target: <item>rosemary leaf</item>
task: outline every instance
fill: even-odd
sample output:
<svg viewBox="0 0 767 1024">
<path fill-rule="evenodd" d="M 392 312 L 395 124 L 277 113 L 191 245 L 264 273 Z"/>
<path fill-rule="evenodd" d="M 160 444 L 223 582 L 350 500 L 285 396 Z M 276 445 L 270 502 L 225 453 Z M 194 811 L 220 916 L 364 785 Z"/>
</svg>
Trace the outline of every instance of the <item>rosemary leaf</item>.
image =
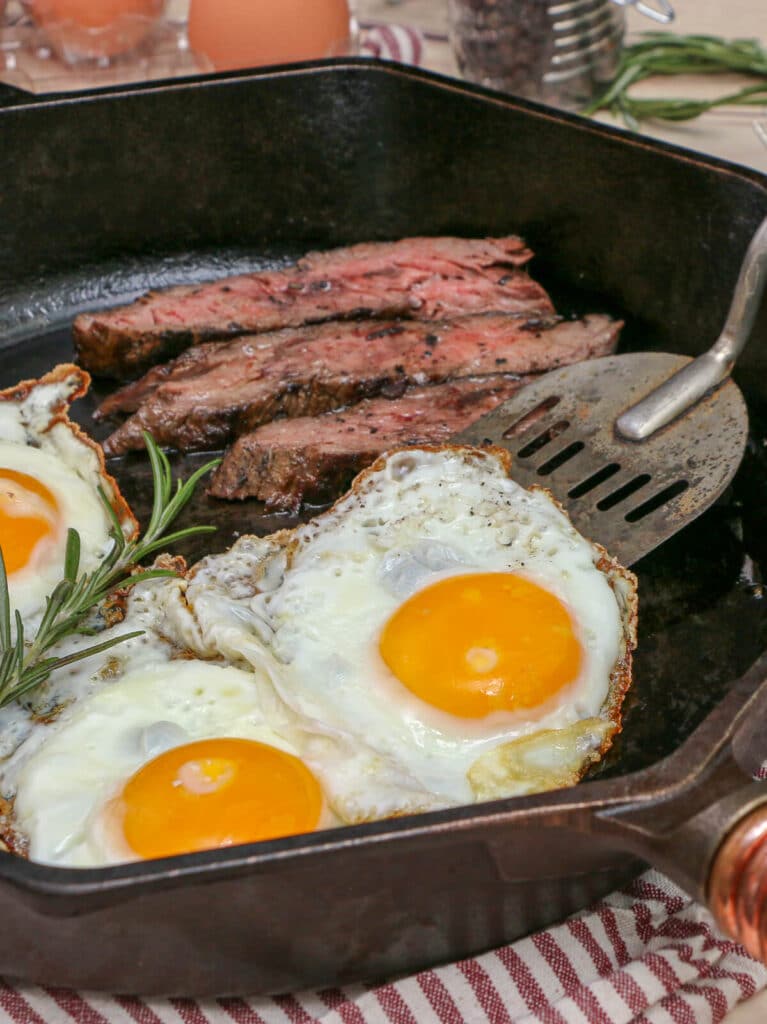
<svg viewBox="0 0 767 1024">
<path fill-rule="evenodd" d="M 144 438 L 151 465 L 154 484 L 154 492 L 153 507 L 149 525 L 147 529 L 147 536 L 152 536 L 158 528 L 159 523 L 163 508 L 167 506 L 170 499 L 170 468 L 167 458 L 157 446 L 147 443 L 148 436 L 145 432 Z"/>
<path fill-rule="evenodd" d="M 639 42 L 624 48 L 615 79 L 600 97 L 582 110 L 584 115 L 591 115 L 601 110 L 607 110 L 623 120 L 632 129 L 636 130 L 640 121 L 649 119 L 680 121 L 692 119 L 713 108 L 736 104 L 759 106 L 767 104 L 767 51 L 754 39 L 727 40 L 706 35 L 679 35 L 663 32 L 643 33 Z M 735 73 L 759 79 L 755 85 L 708 100 L 661 98 L 636 98 L 629 92 L 634 85 L 650 77 L 692 74 L 729 74 Z"/>
<path fill-rule="evenodd" d="M 24 630 L 23 621 L 20 613 L 17 608 L 15 612 L 16 628 L 16 670 L 20 675 L 23 671 L 24 655 Z"/>
<path fill-rule="evenodd" d="M 123 550 L 126 544 L 123 529 L 111 502 L 100 484 L 99 483 L 98 490 L 99 496 L 112 525 L 111 535 L 119 550 Z"/>
<path fill-rule="evenodd" d="M 133 573 L 128 581 L 123 585 L 133 587 L 140 583 L 156 579 L 169 578 L 177 577 L 177 573 L 171 570 L 157 569 L 150 569 L 152 570 L 138 571 Z"/>
<path fill-rule="evenodd" d="M 102 642 L 76 651 L 64 657 L 47 659 L 50 671 L 54 668 L 64 667 L 116 646 L 126 641 L 143 635 L 143 630 L 136 630 L 109 639 Z"/>
<path fill-rule="evenodd" d="M 10 603 L 6 570 L 4 556 L 0 548 L 0 647 L 3 651 L 7 651 L 11 646 L 11 624 Z"/>
<path fill-rule="evenodd" d="M 215 532 L 216 527 L 212 526 L 202 526 L 198 527 L 190 527 L 168 535 L 164 535 L 152 543 L 147 545 L 142 545 L 142 559 L 160 549 L 174 543 L 191 536 Z"/>
</svg>

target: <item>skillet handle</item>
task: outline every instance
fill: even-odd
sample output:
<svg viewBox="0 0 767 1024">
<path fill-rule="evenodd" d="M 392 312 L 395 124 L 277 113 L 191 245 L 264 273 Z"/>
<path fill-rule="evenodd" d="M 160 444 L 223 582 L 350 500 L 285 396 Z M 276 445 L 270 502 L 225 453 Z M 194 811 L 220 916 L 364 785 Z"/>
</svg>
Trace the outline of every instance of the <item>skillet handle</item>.
<svg viewBox="0 0 767 1024">
<path fill-rule="evenodd" d="M 707 901 L 719 925 L 732 937 L 742 944 L 753 957 L 767 963 L 767 804 L 763 804 L 740 821 L 726 837 L 714 855 L 707 884 Z"/>
</svg>

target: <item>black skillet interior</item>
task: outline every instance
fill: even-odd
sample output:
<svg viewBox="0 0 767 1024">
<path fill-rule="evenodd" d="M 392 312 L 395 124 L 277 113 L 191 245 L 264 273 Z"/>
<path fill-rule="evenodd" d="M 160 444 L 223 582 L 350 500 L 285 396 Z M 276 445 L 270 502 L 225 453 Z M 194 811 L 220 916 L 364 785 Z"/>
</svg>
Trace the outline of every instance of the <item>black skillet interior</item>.
<svg viewBox="0 0 767 1024">
<path fill-rule="evenodd" d="M 71 355 L 69 324 L 75 310 L 126 300 L 151 285 L 203 279 L 229 270 L 278 265 L 313 247 L 421 233 L 475 235 L 521 231 L 537 253 L 532 272 L 549 288 L 561 312 L 606 311 L 626 318 L 624 349 L 655 348 L 694 354 L 712 342 L 722 321 L 746 241 L 767 207 L 763 178 L 635 141 L 630 144 L 589 123 L 478 95 L 448 82 L 382 66 L 343 63 L 306 74 L 276 74 L 143 89 L 77 101 L 22 103 L 0 116 L 0 328 L 3 350 L 0 385 L 37 375 Z M 640 644 L 624 732 L 601 771 L 611 776 L 644 767 L 675 749 L 725 693 L 728 685 L 767 645 L 761 578 L 765 556 L 764 498 L 767 487 L 762 438 L 767 431 L 764 316 L 739 373 L 749 398 L 753 435 L 744 466 L 727 496 L 696 523 L 638 565 L 641 587 Z M 241 532 L 267 532 L 291 520 L 265 515 L 256 503 L 228 505 L 199 494 L 187 518 L 217 524 L 219 533 L 185 552 L 193 558 L 206 546 L 224 548 Z M 112 467 L 140 515 L 148 497 L 146 460 L 131 456 Z M 100 381 L 75 414 L 92 431 L 91 409 L 109 385 Z M 181 473 L 200 462 L 195 456 L 176 460 Z"/>
</svg>

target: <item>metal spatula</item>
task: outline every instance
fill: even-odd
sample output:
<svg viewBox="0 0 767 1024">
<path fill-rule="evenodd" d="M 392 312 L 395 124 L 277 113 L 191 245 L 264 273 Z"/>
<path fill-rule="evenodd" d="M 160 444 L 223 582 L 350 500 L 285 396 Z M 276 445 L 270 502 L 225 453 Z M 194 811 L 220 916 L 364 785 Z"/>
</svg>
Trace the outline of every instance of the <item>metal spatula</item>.
<svg viewBox="0 0 767 1024">
<path fill-rule="evenodd" d="M 480 445 L 490 443 L 507 448 L 513 456 L 512 477 L 524 486 L 545 485 L 566 508 L 575 526 L 629 566 L 688 524 L 714 502 L 731 481 L 741 461 L 747 437 L 748 419 L 744 399 L 729 375 L 752 330 L 767 279 L 767 218 L 758 230 L 747 251 L 724 328 L 713 347 L 697 359 L 663 353 L 637 353 L 603 358 L 549 372 L 454 438 L 459 442 Z"/>
</svg>

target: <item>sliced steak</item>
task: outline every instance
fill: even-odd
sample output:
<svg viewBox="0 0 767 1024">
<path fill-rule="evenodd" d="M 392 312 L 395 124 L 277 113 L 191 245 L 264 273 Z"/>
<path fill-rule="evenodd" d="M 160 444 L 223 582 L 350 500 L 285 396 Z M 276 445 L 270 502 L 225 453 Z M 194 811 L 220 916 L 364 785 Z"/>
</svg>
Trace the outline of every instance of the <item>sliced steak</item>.
<svg viewBox="0 0 767 1024">
<path fill-rule="evenodd" d="M 187 451 L 221 447 L 239 435 L 281 416 L 306 416 L 336 409 L 378 394 L 398 398 L 408 386 L 443 382 L 458 377 L 539 372 L 613 351 L 621 325 L 605 316 L 590 316 L 578 321 L 532 320 L 504 314 L 487 314 L 425 325 L 399 324 L 394 328 L 370 330 L 370 323 L 350 326 L 336 323 L 315 327 L 306 341 L 295 341 L 264 362 L 259 353 L 250 361 L 241 342 L 235 342 L 232 360 L 221 362 L 206 375 L 165 383 L 105 442 L 104 448 L 111 456 L 143 447 L 142 431 L 147 430 L 159 444 Z"/>
<path fill-rule="evenodd" d="M 268 509 L 297 511 L 302 502 L 323 502 L 334 498 L 346 488 L 353 477 L 389 448 L 407 444 L 442 443 L 500 404 L 531 378 L 508 376 L 493 376 L 477 378 L 465 378 L 441 385 L 410 388 L 400 399 L 370 398 L 343 411 L 318 416 L 276 420 L 238 438 L 211 480 L 209 493 L 217 498 L 232 499 L 257 498 L 265 502 Z"/>
<path fill-rule="evenodd" d="M 492 310 L 543 314 L 554 312 L 548 295 L 520 269 L 533 255 L 521 239 L 512 236 L 498 239 L 415 238 L 389 243 L 368 243 L 321 253 L 310 253 L 291 268 L 237 276 L 197 286 L 182 286 L 148 294 L 128 306 L 77 316 L 74 326 L 75 346 L 80 363 L 95 374 L 127 379 L 199 342 L 335 319 L 376 316 L 433 319 Z"/>
<path fill-rule="evenodd" d="M 228 343 L 210 342 L 193 346 L 171 361 L 153 367 L 137 380 L 128 383 L 105 398 L 94 412 L 94 419 L 99 420 L 132 413 L 138 410 L 162 385 L 170 382 L 187 381 L 204 376 L 223 364 L 231 364 L 239 360 L 246 361 L 252 374 L 257 364 L 269 363 L 277 349 L 282 349 L 294 342 L 309 340 L 318 329 L 315 324 L 300 328 L 293 328 L 242 337 Z M 381 321 L 368 321 L 372 331 L 381 325 Z M 347 324 L 340 327 L 349 331 L 356 330 L 356 324 Z"/>
</svg>

